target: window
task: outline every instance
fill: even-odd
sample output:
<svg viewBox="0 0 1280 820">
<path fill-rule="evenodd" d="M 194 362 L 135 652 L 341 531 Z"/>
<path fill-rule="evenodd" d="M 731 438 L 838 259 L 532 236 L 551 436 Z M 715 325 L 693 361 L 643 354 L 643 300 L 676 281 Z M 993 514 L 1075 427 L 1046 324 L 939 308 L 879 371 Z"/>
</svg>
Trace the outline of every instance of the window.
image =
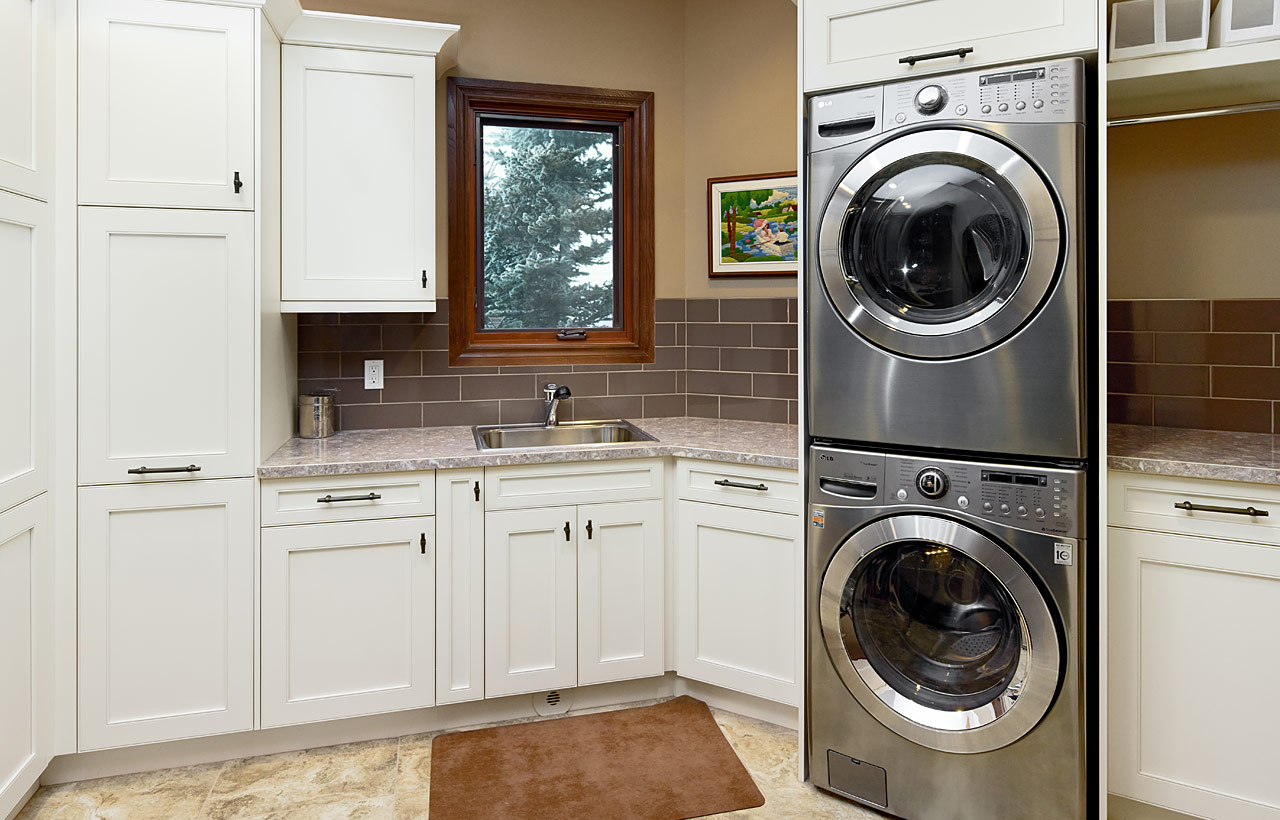
<svg viewBox="0 0 1280 820">
<path fill-rule="evenodd" d="M 647 93 L 451 78 L 449 82 L 448 137 L 450 239 L 449 263 L 450 363 L 457 365 L 653 362 L 654 241 L 652 94 Z"/>
</svg>

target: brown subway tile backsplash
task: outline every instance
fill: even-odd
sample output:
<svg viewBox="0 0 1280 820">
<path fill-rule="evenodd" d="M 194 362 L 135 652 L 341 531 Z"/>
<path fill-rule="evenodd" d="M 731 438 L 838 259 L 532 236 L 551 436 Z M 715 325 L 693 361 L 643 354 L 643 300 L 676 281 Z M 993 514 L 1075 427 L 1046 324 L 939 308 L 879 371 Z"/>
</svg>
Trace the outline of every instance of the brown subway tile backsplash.
<svg viewBox="0 0 1280 820">
<path fill-rule="evenodd" d="M 300 314 L 299 319 L 299 388 L 338 387 L 339 429 L 535 422 L 544 410 L 541 387 L 548 382 L 568 384 L 575 397 L 562 406 L 561 419 L 687 415 L 794 422 L 798 411 L 796 300 L 781 298 L 737 298 L 733 299 L 658 299 L 655 304 L 655 355 L 653 363 L 573 366 L 450 367 L 448 360 L 448 299 L 437 300 L 437 312 L 424 314 Z M 363 390 L 364 360 L 382 359 L 386 378 L 383 390 Z"/>
<path fill-rule="evenodd" d="M 1108 303 L 1108 422 L 1253 432 L 1280 432 L 1280 417 L 1273 402 L 1280 402 L 1280 300 L 1116 300 Z"/>
</svg>

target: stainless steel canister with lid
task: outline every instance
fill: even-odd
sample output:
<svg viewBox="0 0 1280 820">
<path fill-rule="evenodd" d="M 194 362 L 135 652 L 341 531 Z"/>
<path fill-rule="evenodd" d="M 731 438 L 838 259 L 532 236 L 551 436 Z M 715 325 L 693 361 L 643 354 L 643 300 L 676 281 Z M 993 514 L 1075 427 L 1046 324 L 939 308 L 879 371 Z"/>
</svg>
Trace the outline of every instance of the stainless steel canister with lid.
<svg viewBox="0 0 1280 820">
<path fill-rule="evenodd" d="M 332 436 L 335 430 L 333 397 L 339 391 L 326 388 L 298 395 L 299 433 L 299 438 L 310 439 L 323 438 Z"/>
</svg>

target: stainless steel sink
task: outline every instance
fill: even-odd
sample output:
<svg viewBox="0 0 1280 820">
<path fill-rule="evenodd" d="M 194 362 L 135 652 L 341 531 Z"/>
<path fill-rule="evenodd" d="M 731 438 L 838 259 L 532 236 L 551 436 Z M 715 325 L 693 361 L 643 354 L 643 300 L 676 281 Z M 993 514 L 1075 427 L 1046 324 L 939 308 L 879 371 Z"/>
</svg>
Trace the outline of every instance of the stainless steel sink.
<svg viewBox="0 0 1280 820">
<path fill-rule="evenodd" d="M 474 437 L 479 450 L 543 448 L 619 444 L 642 441 L 657 441 L 655 437 L 624 420 L 562 422 L 550 428 L 536 423 L 532 424 L 477 426 L 473 427 Z"/>
</svg>

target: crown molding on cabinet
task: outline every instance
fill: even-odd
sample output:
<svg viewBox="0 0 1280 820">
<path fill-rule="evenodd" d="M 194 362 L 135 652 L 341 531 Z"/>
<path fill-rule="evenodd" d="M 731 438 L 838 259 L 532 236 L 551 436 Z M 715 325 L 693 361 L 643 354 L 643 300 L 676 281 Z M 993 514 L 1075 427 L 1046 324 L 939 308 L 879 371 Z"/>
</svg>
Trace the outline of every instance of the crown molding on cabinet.
<svg viewBox="0 0 1280 820">
<path fill-rule="evenodd" d="M 262 7 L 264 15 L 284 44 L 389 52 L 436 57 L 437 75 L 441 74 L 454 64 L 452 39 L 459 29 L 457 25 L 306 10 L 295 0 L 241 0 L 246 4 L 251 2 Z"/>
</svg>

